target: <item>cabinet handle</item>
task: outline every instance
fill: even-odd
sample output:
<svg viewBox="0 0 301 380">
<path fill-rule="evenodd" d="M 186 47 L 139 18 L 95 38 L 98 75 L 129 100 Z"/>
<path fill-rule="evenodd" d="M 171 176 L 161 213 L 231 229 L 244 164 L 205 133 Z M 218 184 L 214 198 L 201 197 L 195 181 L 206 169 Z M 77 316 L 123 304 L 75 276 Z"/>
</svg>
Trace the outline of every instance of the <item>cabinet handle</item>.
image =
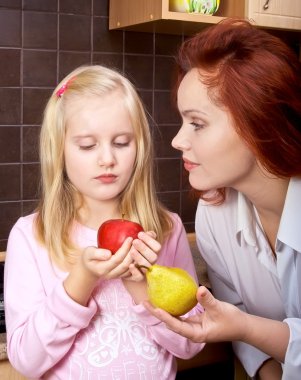
<svg viewBox="0 0 301 380">
<path fill-rule="evenodd" d="M 269 7 L 269 0 L 266 0 L 264 5 L 263 6 L 263 10 L 267 10 Z"/>
</svg>

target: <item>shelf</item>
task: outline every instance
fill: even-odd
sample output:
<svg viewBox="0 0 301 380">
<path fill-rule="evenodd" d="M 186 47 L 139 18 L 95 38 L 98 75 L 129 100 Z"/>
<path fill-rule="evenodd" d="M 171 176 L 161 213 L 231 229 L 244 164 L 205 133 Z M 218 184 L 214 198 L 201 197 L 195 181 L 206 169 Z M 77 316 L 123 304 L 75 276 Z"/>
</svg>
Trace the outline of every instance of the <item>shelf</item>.
<svg viewBox="0 0 301 380">
<path fill-rule="evenodd" d="M 241 0 L 222 0 L 218 11 L 213 15 L 205 15 L 171 11 L 170 0 L 110 0 L 110 5 L 109 30 L 119 30 L 117 29 L 145 32 L 152 32 L 174 34 L 184 34 L 188 35 L 193 34 L 209 24 L 214 24 L 226 17 L 245 17 L 245 2 Z"/>
</svg>

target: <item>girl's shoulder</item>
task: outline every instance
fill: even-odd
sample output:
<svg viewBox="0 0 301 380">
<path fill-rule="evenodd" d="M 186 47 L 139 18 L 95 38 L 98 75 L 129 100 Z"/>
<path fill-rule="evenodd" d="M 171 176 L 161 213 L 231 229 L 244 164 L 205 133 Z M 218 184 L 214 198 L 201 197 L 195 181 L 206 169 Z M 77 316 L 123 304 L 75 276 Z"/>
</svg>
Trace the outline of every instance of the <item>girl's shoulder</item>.
<svg viewBox="0 0 301 380">
<path fill-rule="evenodd" d="M 180 216 L 176 213 L 168 210 L 167 213 L 172 220 L 174 221 L 178 221 L 180 220 Z"/>
<path fill-rule="evenodd" d="M 33 213 L 28 215 L 20 217 L 19 217 L 14 226 L 15 227 L 17 227 L 23 229 L 31 228 L 33 225 L 35 221 L 37 214 L 38 213 Z"/>
<path fill-rule="evenodd" d="M 29 238 L 34 235 L 33 230 L 34 232 L 34 225 L 37 214 L 38 213 L 33 213 L 28 215 L 20 217 L 18 219 L 12 228 L 10 232 L 10 236 L 13 235 L 19 235 L 21 234 Z"/>
<path fill-rule="evenodd" d="M 172 227 L 173 232 L 176 228 L 176 230 L 182 229 L 183 225 L 182 219 L 180 217 L 177 213 L 169 211 L 167 211 L 167 213 L 172 223 L 173 229 Z"/>
<path fill-rule="evenodd" d="M 186 231 L 183 222 L 181 218 L 177 213 L 169 211 L 169 216 L 172 222 L 172 227 L 169 232 L 165 239 L 164 243 L 169 245 L 172 244 L 177 244 L 178 241 L 184 238 L 186 239 L 187 237 Z"/>
<path fill-rule="evenodd" d="M 17 257 L 19 261 L 21 256 L 26 257 L 28 261 L 30 257 L 32 258 L 35 254 L 41 248 L 39 243 L 36 238 L 35 229 L 35 219 L 38 214 L 34 213 L 29 215 L 20 217 L 12 228 L 9 235 L 7 245 L 7 259 L 9 260 Z"/>
</svg>

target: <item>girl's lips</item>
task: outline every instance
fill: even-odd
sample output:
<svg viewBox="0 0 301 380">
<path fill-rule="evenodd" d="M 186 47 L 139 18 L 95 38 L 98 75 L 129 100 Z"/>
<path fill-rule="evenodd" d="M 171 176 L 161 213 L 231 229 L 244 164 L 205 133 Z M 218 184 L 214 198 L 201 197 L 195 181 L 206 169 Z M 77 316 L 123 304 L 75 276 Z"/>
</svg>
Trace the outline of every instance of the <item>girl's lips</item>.
<svg viewBox="0 0 301 380">
<path fill-rule="evenodd" d="M 96 178 L 98 180 L 103 183 L 106 183 L 107 184 L 115 182 L 115 181 L 117 178 L 117 176 L 116 175 L 108 174 L 103 174 L 105 175 L 101 175 Z"/>
<path fill-rule="evenodd" d="M 199 164 L 192 162 L 185 158 L 183 158 L 184 164 L 184 168 L 188 171 L 190 171 L 199 166 Z"/>
</svg>

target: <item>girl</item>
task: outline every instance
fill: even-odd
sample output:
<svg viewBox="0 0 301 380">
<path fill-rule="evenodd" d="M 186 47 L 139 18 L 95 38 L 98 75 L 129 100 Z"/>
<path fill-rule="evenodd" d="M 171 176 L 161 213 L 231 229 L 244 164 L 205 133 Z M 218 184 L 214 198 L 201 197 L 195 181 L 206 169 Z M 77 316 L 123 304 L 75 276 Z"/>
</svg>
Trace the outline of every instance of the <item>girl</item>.
<svg viewBox="0 0 301 380">
<path fill-rule="evenodd" d="M 296 380 L 300 378 L 301 362 L 301 201 L 301 69 L 297 57 L 282 41 L 244 21 L 227 20 L 207 29 L 184 43 L 179 52 L 179 78 L 177 90 L 177 100 L 183 123 L 171 145 L 182 151 L 184 166 L 189 173 L 189 181 L 194 188 L 202 192 L 196 216 L 196 233 L 200 251 L 207 263 L 210 281 L 215 295 L 221 302 L 216 299 L 203 287 L 199 289 L 198 298 L 206 311 L 197 318 L 189 318 L 184 322 L 171 317 L 162 311 L 148 308 L 172 329 L 194 341 L 204 342 L 231 340 L 235 351 L 249 375 L 264 379 Z"/>
<path fill-rule="evenodd" d="M 184 228 L 178 216 L 167 211 L 157 200 L 153 181 L 151 138 L 144 110 L 135 90 L 128 80 L 116 72 L 100 66 L 80 67 L 62 81 L 52 95 L 46 108 L 41 132 L 40 151 L 42 178 L 42 197 L 36 213 L 19 219 L 10 233 L 5 268 L 5 303 L 9 359 L 14 367 L 26 376 L 33 378 L 70 380 L 119 379 L 174 379 L 176 374 L 175 356 L 190 358 L 203 348 L 203 344 L 193 343 L 169 330 L 146 310 L 140 303 L 147 298 L 146 281 L 136 265 L 149 266 L 155 262 L 165 265 L 183 267 L 196 278 L 193 262 Z M 114 256 L 110 251 L 96 248 L 97 229 L 106 219 L 120 218 L 122 214 L 143 226 L 144 230 L 135 241 L 128 238 Z M 189 315 L 197 313 L 195 308 Z"/>
</svg>

